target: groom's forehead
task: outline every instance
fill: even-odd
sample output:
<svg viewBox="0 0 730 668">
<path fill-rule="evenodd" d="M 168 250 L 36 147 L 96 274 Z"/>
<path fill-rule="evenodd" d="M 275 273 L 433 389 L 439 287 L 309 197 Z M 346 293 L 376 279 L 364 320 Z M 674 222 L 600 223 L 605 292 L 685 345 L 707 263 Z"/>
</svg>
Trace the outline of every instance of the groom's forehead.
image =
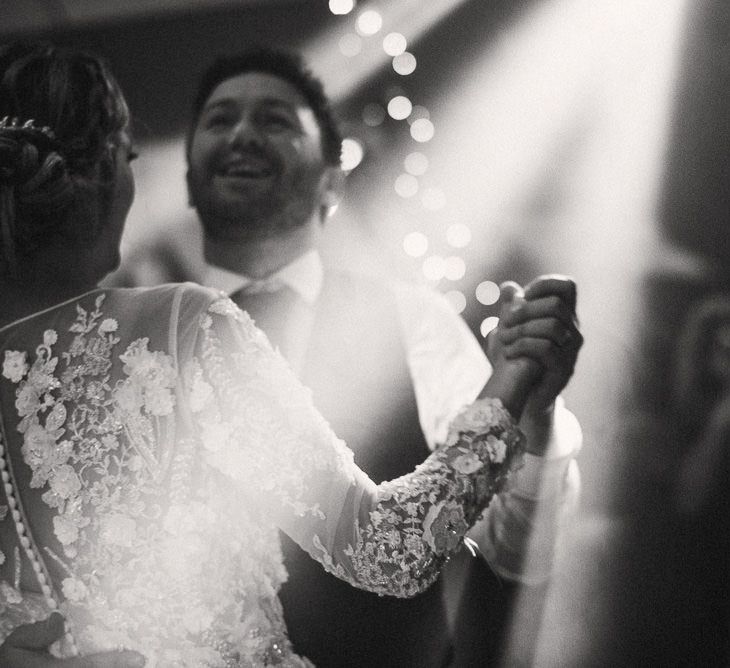
<svg viewBox="0 0 730 668">
<path fill-rule="evenodd" d="M 214 85 L 204 104 L 204 110 L 216 105 L 230 103 L 254 101 L 266 103 L 271 106 L 280 106 L 292 108 L 311 108 L 303 92 L 291 81 L 276 73 L 260 70 L 249 70 L 226 77 Z"/>
</svg>

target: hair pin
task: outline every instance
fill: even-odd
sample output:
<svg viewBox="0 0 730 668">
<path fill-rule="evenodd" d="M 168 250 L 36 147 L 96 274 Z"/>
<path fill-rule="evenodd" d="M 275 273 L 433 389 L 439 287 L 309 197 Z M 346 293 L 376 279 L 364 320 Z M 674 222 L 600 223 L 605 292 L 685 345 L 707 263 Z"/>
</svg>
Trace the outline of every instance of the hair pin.
<svg viewBox="0 0 730 668">
<path fill-rule="evenodd" d="M 35 125 L 35 121 L 31 119 L 23 122 L 16 117 L 5 116 L 0 121 L 0 131 L 4 130 L 34 132 L 39 133 L 51 140 L 55 140 L 55 135 L 49 126 L 39 126 Z"/>
</svg>

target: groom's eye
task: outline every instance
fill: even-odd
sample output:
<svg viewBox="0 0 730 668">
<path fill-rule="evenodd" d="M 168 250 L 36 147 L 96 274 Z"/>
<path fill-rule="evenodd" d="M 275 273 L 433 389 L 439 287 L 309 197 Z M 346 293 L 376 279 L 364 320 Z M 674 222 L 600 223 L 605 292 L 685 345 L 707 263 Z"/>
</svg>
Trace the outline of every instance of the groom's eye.
<svg viewBox="0 0 730 668">
<path fill-rule="evenodd" d="M 205 119 L 204 126 L 205 128 L 210 129 L 225 127 L 231 124 L 232 122 L 230 115 L 222 113 L 215 113 L 210 115 Z"/>
<path fill-rule="evenodd" d="M 292 123 L 288 117 L 282 113 L 270 111 L 268 111 L 261 114 L 260 119 L 261 123 L 266 127 L 277 129 L 282 129 L 291 127 Z"/>
</svg>

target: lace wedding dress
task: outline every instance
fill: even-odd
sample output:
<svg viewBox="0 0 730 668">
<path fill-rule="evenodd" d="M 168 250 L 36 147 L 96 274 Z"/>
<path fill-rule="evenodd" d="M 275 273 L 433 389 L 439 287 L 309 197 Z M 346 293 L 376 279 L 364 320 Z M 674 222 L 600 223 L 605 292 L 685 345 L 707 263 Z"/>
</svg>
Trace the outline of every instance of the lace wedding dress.
<svg viewBox="0 0 730 668">
<path fill-rule="evenodd" d="M 0 642 L 17 624 L 43 618 L 56 607 L 67 617 L 68 635 L 53 651 L 61 657 L 123 647 L 141 650 L 151 666 L 306 666 L 311 664 L 291 651 L 276 591 L 286 578 L 276 530 L 285 531 L 328 570 L 352 584 L 383 595 L 411 596 L 427 588 L 508 473 L 520 451 L 520 437 L 509 415 L 496 400 L 479 401 L 457 417 L 447 442 L 411 475 L 377 486 L 354 465 L 351 454 L 314 409 L 309 396 L 249 317 L 221 294 L 189 283 L 149 289 L 99 289 L 0 328 L 1 487 L 0 498 Z"/>
</svg>

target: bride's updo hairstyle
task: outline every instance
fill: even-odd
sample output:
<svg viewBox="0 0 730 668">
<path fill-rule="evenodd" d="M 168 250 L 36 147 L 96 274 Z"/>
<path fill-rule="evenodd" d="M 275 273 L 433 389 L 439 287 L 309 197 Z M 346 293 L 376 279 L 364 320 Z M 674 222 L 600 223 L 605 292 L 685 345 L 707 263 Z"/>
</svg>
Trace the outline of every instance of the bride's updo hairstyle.
<svg viewBox="0 0 730 668">
<path fill-rule="evenodd" d="M 42 246 L 57 243 L 87 245 L 94 241 L 106 220 L 114 183 L 116 146 L 129 121 L 129 112 L 120 88 L 103 61 L 89 54 L 44 43 L 15 43 L 0 48 L 0 275 L 17 276 L 18 268 Z"/>
</svg>

